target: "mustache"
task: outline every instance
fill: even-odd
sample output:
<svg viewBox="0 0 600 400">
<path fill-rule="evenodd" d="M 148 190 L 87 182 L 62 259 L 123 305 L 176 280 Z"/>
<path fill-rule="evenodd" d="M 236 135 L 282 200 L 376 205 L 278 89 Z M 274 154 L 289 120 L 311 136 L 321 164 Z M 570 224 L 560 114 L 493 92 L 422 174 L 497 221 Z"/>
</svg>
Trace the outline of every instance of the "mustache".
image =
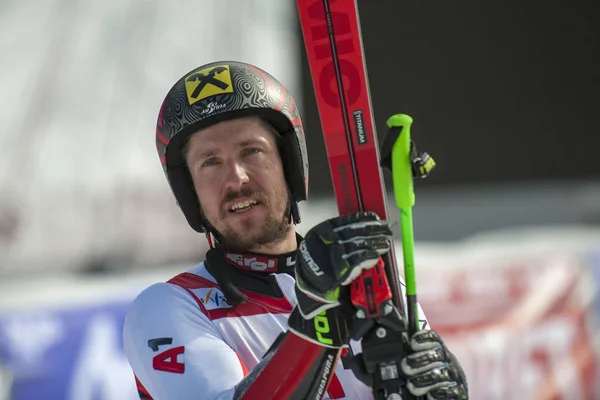
<svg viewBox="0 0 600 400">
<path fill-rule="evenodd" d="M 257 190 L 250 188 L 244 188 L 238 191 L 231 191 L 227 193 L 224 197 L 223 202 L 223 207 L 227 203 L 242 197 L 255 197 L 259 198 L 262 203 L 266 203 L 266 197 L 262 191 Z"/>
</svg>

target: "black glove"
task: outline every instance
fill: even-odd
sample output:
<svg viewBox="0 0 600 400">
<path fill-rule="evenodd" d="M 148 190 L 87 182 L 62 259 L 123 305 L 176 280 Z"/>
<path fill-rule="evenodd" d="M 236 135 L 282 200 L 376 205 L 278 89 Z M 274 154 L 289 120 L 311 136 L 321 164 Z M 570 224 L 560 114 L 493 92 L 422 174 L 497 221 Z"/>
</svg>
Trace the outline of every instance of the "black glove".
<svg viewBox="0 0 600 400">
<path fill-rule="evenodd" d="M 410 346 L 413 353 L 404 358 L 401 363 L 402 372 L 408 377 L 407 387 L 414 396 L 425 396 L 429 400 L 468 400 L 468 388 L 466 376 L 457 358 L 447 348 L 439 335 L 434 330 L 424 330 L 415 333 L 411 338 Z"/>
<path fill-rule="evenodd" d="M 438 334 L 432 330 L 423 330 L 414 334 L 410 342 L 411 354 L 405 357 L 401 362 L 401 372 L 407 382 L 407 388 L 413 396 L 423 398 L 427 400 L 469 400 L 466 376 L 459 361 L 447 348 Z M 367 372 L 363 359 L 363 354 L 359 353 L 353 357 L 351 368 L 356 377 L 369 387 L 373 385 L 372 377 Z"/>
<path fill-rule="evenodd" d="M 348 344 L 350 336 L 351 322 L 355 312 L 350 299 L 350 283 L 360 275 L 362 271 L 373 267 L 381 255 L 388 252 L 392 238 L 392 232 L 387 222 L 382 220 L 373 212 L 361 212 L 327 220 L 317 225 L 308 232 L 299 246 L 295 272 L 298 305 L 288 320 L 290 330 L 312 341 L 328 347 L 341 347 Z"/>
</svg>

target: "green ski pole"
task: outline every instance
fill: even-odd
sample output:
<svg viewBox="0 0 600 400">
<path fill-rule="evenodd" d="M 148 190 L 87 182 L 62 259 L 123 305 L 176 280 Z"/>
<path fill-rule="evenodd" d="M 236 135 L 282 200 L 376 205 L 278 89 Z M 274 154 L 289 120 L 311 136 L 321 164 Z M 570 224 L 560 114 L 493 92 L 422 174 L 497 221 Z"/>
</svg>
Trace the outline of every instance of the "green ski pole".
<svg viewBox="0 0 600 400">
<path fill-rule="evenodd" d="M 416 274 L 414 256 L 414 241 L 412 208 L 415 203 L 415 197 L 413 183 L 413 177 L 426 177 L 435 166 L 434 160 L 426 153 L 418 156 L 415 146 L 410 137 L 410 128 L 413 120 L 410 116 L 403 114 L 395 114 L 387 120 L 389 131 L 384 144 L 387 148 L 386 158 L 382 160 L 382 165 L 391 169 L 395 202 L 400 211 L 401 241 L 402 245 L 406 288 L 406 303 L 409 322 L 409 336 L 420 330 L 417 296 Z"/>
</svg>

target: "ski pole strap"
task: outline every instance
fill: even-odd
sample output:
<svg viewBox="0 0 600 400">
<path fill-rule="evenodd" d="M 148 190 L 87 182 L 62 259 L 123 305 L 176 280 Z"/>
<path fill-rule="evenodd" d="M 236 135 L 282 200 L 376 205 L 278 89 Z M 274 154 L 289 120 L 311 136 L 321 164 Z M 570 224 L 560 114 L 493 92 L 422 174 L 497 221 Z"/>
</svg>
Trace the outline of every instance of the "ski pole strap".
<svg viewBox="0 0 600 400">
<path fill-rule="evenodd" d="M 410 140 L 410 145 L 409 160 L 413 178 L 424 178 L 428 177 L 436 165 L 435 161 L 427 152 L 419 153 L 416 144 L 413 140 Z M 380 166 L 389 170 L 392 171 L 392 151 L 393 145 L 398 137 L 401 133 L 403 127 L 392 127 L 389 130 L 382 145 L 381 150 L 382 157 L 381 158 Z"/>
<path fill-rule="evenodd" d="M 435 168 L 436 164 L 434 160 L 428 153 L 424 152 L 420 154 L 418 153 L 415 142 L 411 140 L 410 159 L 412 174 L 413 178 L 425 178 L 430 175 L 431 171 Z"/>
</svg>

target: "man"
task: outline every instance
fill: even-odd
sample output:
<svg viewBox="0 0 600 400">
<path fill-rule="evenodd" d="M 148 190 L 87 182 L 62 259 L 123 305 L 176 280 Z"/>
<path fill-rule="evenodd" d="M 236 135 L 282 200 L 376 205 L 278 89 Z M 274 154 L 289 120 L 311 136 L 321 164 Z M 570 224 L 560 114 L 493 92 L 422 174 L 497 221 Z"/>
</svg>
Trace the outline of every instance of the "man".
<svg viewBox="0 0 600 400">
<path fill-rule="evenodd" d="M 237 62 L 220 62 L 201 66 L 180 79 L 167 94 L 159 114 L 156 134 L 158 152 L 169 184 L 188 223 L 196 231 L 205 232 L 211 246 L 204 262 L 164 283 L 153 284 L 135 299 L 126 317 L 124 328 L 124 349 L 134 373 L 141 399 L 284 399 L 293 398 L 370 399 L 369 377 L 361 373 L 360 341 L 349 341 L 354 312 L 349 295 L 349 283 L 374 264 L 389 249 L 392 235 L 389 225 L 370 212 L 333 218 L 315 226 L 302 238 L 293 229 L 299 221 L 298 202 L 307 199 L 308 165 L 303 128 L 294 99 L 285 88 L 270 75 L 255 66 Z M 414 352 L 403 361 L 403 371 L 414 394 L 432 399 L 467 399 L 466 379 L 459 364 L 433 330 L 416 333 L 411 342 Z"/>
</svg>

